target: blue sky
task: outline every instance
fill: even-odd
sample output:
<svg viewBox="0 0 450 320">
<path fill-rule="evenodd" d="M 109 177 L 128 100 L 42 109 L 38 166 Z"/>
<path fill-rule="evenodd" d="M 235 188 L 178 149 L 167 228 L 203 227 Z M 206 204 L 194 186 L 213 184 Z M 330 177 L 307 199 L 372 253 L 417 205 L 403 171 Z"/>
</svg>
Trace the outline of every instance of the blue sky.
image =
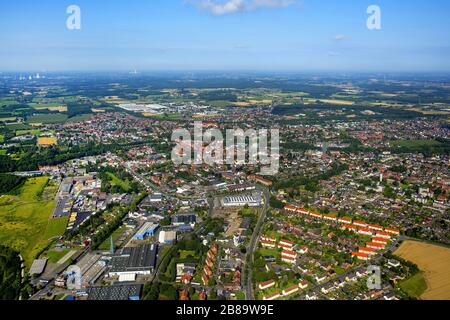
<svg viewBox="0 0 450 320">
<path fill-rule="evenodd" d="M 0 1 L 0 71 L 127 70 L 239 70 L 290 71 L 450 71 L 450 1 L 441 0 L 216 0 L 41 0 Z M 375 31 L 366 29 L 367 7 L 372 4 L 378 4 L 382 11 L 382 29 Z M 81 30 L 67 30 L 66 25 L 66 7 L 76 3 L 81 9 Z"/>
</svg>

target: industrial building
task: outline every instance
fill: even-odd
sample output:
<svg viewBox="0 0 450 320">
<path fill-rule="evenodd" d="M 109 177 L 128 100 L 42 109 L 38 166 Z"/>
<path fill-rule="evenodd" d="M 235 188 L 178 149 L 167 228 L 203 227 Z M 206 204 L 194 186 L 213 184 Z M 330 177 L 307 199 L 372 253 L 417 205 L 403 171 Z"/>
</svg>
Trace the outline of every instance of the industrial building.
<svg viewBox="0 0 450 320">
<path fill-rule="evenodd" d="M 177 215 L 173 215 L 172 218 L 172 224 L 176 226 L 188 224 L 186 225 L 195 225 L 195 224 L 197 220 L 197 216 L 194 214 L 179 214 Z"/>
<path fill-rule="evenodd" d="M 35 260 L 34 260 L 31 267 L 29 271 L 29 275 L 31 276 L 36 275 L 41 275 L 44 271 L 47 264 L 48 259 L 37 259 Z"/>
<path fill-rule="evenodd" d="M 79 268 L 82 276 L 81 281 L 81 286 L 86 286 L 94 284 L 106 270 L 106 261 L 102 259 L 102 255 L 94 253 L 88 253 L 76 264 Z"/>
<path fill-rule="evenodd" d="M 134 284 L 132 285 L 114 285 L 106 286 L 90 287 L 88 291 L 88 300 L 116 301 L 125 300 L 140 300 L 141 298 L 143 286 L 141 285 Z"/>
<path fill-rule="evenodd" d="M 175 231 L 169 231 L 161 230 L 159 234 L 159 242 L 162 243 L 171 243 L 175 241 L 176 239 L 177 232 Z"/>
<path fill-rule="evenodd" d="M 158 245 L 156 244 L 147 244 L 139 247 L 125 248 L 123 249 L 121 254 L 111 257 L 110 268 L 108 275 L 111 277 L 117 276 L 120 277 L 121 275 L 123 280 L 125 275 L 150 275 L 154 270 L 156 266 Z"/>
<path fill-rule="evenodd" d="M 139 240 L 143 240 L 147 237 L 149 236 L 153 236 L 159 227 L 159 224 L 151 222 L 146 222 L 141 227 L 132 238 Z"/>
<path fill-rule="evenodd" d="M 262 202 L 262 197 L 259 195 L 242 195 L 238 196 L 228 196 L 223 198 L 222 201 L 222 206 L 225 207 L 242 207 L 247 205 L 250 207 L 256 207 L 261 206 Z"/>
<path fill-rule="evenodd" d="M 150 202 L 153 203 L 157 203 L 162 202 L 163 198 L 162 194 L 158 193 L 154 193 L 156 194 L 152 194 L 148 196 Z"/>
</svg>

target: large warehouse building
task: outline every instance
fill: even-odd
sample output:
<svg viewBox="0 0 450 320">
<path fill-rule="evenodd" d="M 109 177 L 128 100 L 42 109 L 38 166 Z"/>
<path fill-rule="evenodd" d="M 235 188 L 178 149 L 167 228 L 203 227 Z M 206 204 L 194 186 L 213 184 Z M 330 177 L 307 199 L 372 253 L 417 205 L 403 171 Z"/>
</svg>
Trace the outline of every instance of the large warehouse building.
<svg viewBox="0 0 450 320">
<path fill-rule="evenodd" d="M 242 207 L 247 205 L 250 207 L 256 207 L 261 206 L 262 202 L 262 197 L 259 195 L 241 195 L 237 196 L 228 196 L 223 198 L 222 201 L 222 205 L 225 207 Z"/>
<path fill-rule="evenodd" d="M 111 258 L 110 267 L 108 274 L 111 277 L 119 276 L 123 279 L 125 278 L 129 279 L 138 275 L 150 275 L 154 270 L 156 266 L 158 245 L 156 244 L 147 244 L 142 246 L 123 249 L 121 254 Z"/>
<path fill-rule="evenodd" d="M 134 239 L 139 240 L 143 240 L 148 236 L 153 236 L 159 227 L 159 224 L 151 222 L 147 222 L 142 225 L 142 226 L 136 233 L 133 237 Z"/>
</svg>

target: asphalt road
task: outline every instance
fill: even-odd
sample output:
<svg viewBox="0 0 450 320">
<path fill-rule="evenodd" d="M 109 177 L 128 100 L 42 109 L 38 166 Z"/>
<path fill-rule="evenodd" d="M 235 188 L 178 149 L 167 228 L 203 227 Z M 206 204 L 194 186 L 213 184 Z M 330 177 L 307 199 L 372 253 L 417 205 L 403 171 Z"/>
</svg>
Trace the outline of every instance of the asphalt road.
<svg viewBox="0 0 450 320">
<path fill-rule="evenodd" d="M 265 202 L 263 210 L 259 218 L 252 236 L 247 253 L 247 257 L 250 257 L 250 259 L 253 263 L 254 252 L 256 245 L 258 239 L 269 208 L 270 193 L 268 189 L 264 188 L 263 191 Z M 251 280 L 252 278 L 252 269 L 247 264 L 246 283 L 245 288 L 246 300 L 254 300 L 253 289 Z"/>
</svg>

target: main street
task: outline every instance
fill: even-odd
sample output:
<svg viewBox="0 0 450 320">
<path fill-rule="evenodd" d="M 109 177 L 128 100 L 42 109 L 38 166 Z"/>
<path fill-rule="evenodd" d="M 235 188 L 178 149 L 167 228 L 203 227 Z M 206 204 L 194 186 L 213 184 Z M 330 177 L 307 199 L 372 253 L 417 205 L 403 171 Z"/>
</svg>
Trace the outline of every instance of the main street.
<svg viewBox="0 0 450 320">
<path fill-rule="evenodd" d="M 267 213 L 269 209 L 270 192 L 267 188 L 263 188 L 264 202 L 264 207 L 260 215 L 257 223 L 251 238 L 247 252 L 246 263 L 247 263 L 246 268 L 247 272 L 245 273 L 246 277 L 245 282 L 245 292 L 247 300 L 254 300 L 253 288 L 252 283 L 252 267 L 248 265 L 248 261 L 249 262 L 253 263 L 254 252 L 256 245 L 258 239 L 260 235 L 262 226 L 265 220 Z"/>
</svg>

